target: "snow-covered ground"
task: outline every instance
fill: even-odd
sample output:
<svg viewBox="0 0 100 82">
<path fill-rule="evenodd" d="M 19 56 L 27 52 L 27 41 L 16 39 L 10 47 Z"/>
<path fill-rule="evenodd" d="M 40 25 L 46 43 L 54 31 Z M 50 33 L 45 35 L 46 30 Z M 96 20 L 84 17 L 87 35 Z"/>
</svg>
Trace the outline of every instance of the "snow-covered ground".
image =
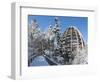
<svg viewBox="0 0 100 82">
<path fill-rule="evenodd" d="M 35 58 L 34 59 L 30 65 L 31 66 L 48 66 L 49 65 L 45 58 L 42 56 L 38 56 Z"/>
</svg>

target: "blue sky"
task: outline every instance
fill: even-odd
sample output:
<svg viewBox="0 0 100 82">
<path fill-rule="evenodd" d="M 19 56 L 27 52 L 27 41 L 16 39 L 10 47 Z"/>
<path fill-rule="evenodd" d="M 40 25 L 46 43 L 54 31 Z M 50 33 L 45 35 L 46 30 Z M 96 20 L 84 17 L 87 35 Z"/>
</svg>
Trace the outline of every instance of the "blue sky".
<svg viewBox="0 0 100 82">
<path fill-rule="evenodd" d="M 41 31 L 46 31 L 46 30 L 50 24 L 51 25 L 54 26 L 55 23 L 54 18 L 57 17 L 58 17 L 60 22 L 61 28 L 61 32 L 64 32 L 66 29 L 67 28 L 70 26 L 75 26 L 79 29 L 82 34 L 85 41 L 87 42 L 88 34 L 88 18 L 86 17 L 78 17 L 64 16 L 48 16 L 44 15 L 46 16 L 36 15 L 29 15 L 28 18 L 28 24 L 29 24 L 32 22 L 30 21 L 36 19 L 40 27 Z"/>
</svg>

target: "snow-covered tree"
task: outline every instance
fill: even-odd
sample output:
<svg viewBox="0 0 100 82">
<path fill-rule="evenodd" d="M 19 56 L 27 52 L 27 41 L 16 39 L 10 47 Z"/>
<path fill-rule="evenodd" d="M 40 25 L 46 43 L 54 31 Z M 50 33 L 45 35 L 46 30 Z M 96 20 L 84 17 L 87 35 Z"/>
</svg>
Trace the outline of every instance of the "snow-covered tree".
<svg viewBox="0 0 100 82">
<path fill-rule="evenodd" d="M 85 48 L 79 49 L 78 49 L 76 53 L 76 51 L 72 52 L 77 55 L 75 56 L 73 62 L 72 60 L 72 64 L 88 64 L 88 56 L 87 47 L 83 47 Z"/>
<path fill-rule="evenodd" d="M 39 47 L 40 41 L 39 43 L 40 40 L 38 39 L 42 39 L 40 37 L 41 33 L 39 27 L 39 26 L 36 20 L 34 18 L 34 21 L 33 19 L 29 25 L 28 30 L 28 56 L 29 62 L 33 56 L 34 58 L 34 56 L 39 54 L 38 51 L 39 51 Z"/>
</svg>

